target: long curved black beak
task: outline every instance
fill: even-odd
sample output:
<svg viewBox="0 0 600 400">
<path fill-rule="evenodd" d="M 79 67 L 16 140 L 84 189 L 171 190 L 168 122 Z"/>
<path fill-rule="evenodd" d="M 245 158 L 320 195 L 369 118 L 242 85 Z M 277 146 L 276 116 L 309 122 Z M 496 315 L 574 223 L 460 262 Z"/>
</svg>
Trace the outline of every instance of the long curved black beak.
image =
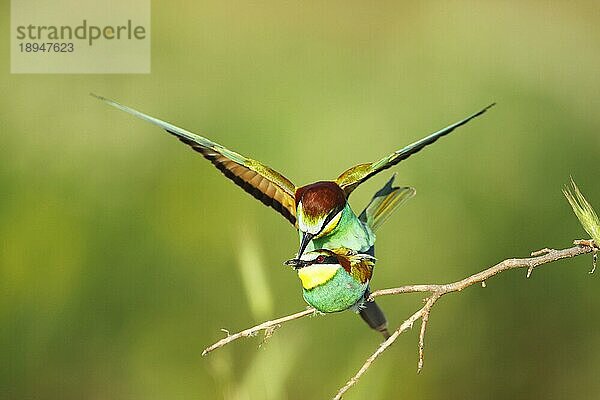
<svg viewBox="0 0 600 400">
<path fill-rule="evenodd" d="M 297 255 L 298 260 L 303 254 L 306 248 L 314 236 L 313 234 L 305 232 L 302 233 L 302 238 L 298 254 Z"/>
<path fill-rule="evenodd" d="M 300 259 L 295 258 L 285 261 L 284 264 L 293 267 L 293 269 L 297 270 L 302 268 L 307 265 L 307 262 Z"/>
</svg>

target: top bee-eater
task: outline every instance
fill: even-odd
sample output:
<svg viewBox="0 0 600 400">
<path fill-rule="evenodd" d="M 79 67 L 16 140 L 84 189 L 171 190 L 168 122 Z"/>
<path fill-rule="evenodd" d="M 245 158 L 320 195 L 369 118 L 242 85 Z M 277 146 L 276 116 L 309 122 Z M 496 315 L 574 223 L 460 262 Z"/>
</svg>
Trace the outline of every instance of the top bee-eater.
<svg viewBox="0 0 600 400">
<path fill-rule="evenodd" d="M 92 95 L 114 107 L 159 126 L 200 153 L 220 170 L 223 174 L 256 198 L 280 213 L 298 229 L 300 237 L 300 245 L 297 258 L 301 257 L 305 250 L 347 248 L 361 253 L 374 254 L 375 235 L 364 218 L 359 218 L 353 211 L 348 202 L 348 197 L 358 186 L 376 174 L 393 166 L 432 143 L 487 111 L 493 104 L 457 122 L 427 136 L 374 162 L 355 165 L 345 171 L 334 181 L 322 181 L 298 187 L 281 174 L 260 162 L 244 156 L 206 138 L 113 101 L 97 95 Z M 394 188 L 379 203 L 373 213 L 378 215 L 383 222 L 410 193 L 405 188 Z M 367 313 L 369 307 L 376 308 L 375 302 L 368 302 Z M 376 328 L 362 315 L 371 327 Z M 335 153 L 336 158 L 344 155 Z M 378 313 L 383 317 L 381 310 L 377 309 Z"/>
</svg>

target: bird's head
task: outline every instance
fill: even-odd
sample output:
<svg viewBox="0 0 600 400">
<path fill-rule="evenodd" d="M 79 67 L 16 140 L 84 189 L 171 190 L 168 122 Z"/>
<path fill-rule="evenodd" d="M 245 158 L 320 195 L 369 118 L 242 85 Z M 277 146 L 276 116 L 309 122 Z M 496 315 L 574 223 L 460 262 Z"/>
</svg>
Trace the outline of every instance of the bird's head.
<svg viewBox="0 0 600 400">
<path fill-rule="evenodd" d="M 340 260 L 337 254 L 331 250 L 325 249 L 319 249 L 313 251 L 307 252 L 300 257 L 287 260 L 284 264 L 290 266 L 297 270 L 314 265 L 321 265 L 340 266 L 341 264 Z"/>
<path fill-rule="evenodd" d="M 338 248 L 334 249 L 320 249 L 307 252 L 300 257 L 288 260 L 284 263 L 296 269 L 302 282 L 304 289 L 311 289 L 328 281 L 341 269 L 345 270 L 349 274 L 362 283 L 366 283 L 371 278 L 372 270 L 376 260 L 373 256 L 366 254 L 361 254 L 346 248 Z"/>
<path fill-rule="evenodd" d="M 309 243 L 313 239 L 322 237 L 331 233 L 337 226 L 342 216 L 342 213 L 347 202 L 345 193 L 335 182 L 323 181 L 304 186 L 296 191 L 296 213 L 298 228 L 301 233 L 301 243 L 297 258 L 300 258 Z"/>
<path fill-rule="evenodd" d="M 309 290 L 315 287 L 323 284 L 328 281 L 337 273 L 340 268 L 343 268 L 341 259 L 333 251 L 326 249 L 320 249 L 307 252 L 300 257 L 292 259 L 286 261 L 285 264 L 291 266 L 296 270 L 301 281 L 304 289 Z"/>
</svg>

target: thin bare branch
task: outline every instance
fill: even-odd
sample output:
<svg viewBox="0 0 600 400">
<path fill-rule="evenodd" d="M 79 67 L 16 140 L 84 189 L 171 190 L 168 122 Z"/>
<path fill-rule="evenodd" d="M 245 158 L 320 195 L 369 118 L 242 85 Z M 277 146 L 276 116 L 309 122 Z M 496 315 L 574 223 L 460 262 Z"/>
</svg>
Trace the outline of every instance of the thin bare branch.
<svg viewBox="0 0 600 400">
<path fill-rule="evenodd" d="M 265 331 L 266 338 L 270 337 L 279 326 L 283 323 L 298 319 L 315 313 L 315 309 L 311 307 L 303 311 L 273 320 L 264 322 L 260 324 L 231 335 L 229 334 L 224 338 L 205 349 L 202 353 L 203 356 L 234 341 L 243 337 L 255 336 L 259 331 Z"/>
<path fill-rule="evenodd" d="M 424 292 L 432 292 L 437 290 L 440 285 L 432 284 L 421 284 L 419 285 L 410 285 L 387 289 L 382 289 L 375 291 L 371 293 L 370 300 L 374 299 L 376 297 L 386 295 L 394 295 L 407 293 Z"/>
<path fill-rule="evenodd" d="M 431 308 L 435 303 L 435 298 L 430 306 L 426 308 L 422 314 L 421 319 L 421 327 L 419 337 L 419 342 L 418 346 L 419 352 L 419 359 L 417 369 L 417 373 L 420 373 L 423 367 L 424 359 L 424 343 L 425 335 L 430 314 Z"/>
<path fill-rule="evenodd" d="M 369 357 L 356 373 L 337 393 L 333 399 L 340 400 L 347 391 L 354 386 L 377 358 L 390 346 L 396 341 L 400 334 L 411 328 L 418 319 L 422 320 L 419 337 L 418 352 L 418 372 L 422 370 L 424 359 L 424 339 L 432 307 L 443 296 L 449 293 L 459 292 L 466 288 L 475 284 L 480 284 L 485 288 L 485 282 L 490 278 L 504 271 L 521 268 L 527 268 L 527 278 L 534 269 L 542 265 L 562 259 L 589 253 L 596 253 L 599 247 L 592 241 L 574 241 L 575 246 L 565 249 L 558 250 L 546 248 L 532 253 L 532 257 L 507 259 L 480 272 L 458 281 L 446 284 L 435 284 L 411 285 L 374 291 L 370 296 L 369 300 L 379 296 L 409 293 L 431 293 L 424 305 L 407 319 L 393 332 L 389 338 L 379 345 L 375 352 Z M 244 337 L 254 336 L 263 330 L 268 338 L 281 324 L 310 315 L 317 311 L 313 308 L 308 309 L 291 315 L 268 321 L 234 334 L 229 335 L 205 349 L 201 355 L 205 355 L 238 339 Z"/>
<path fill-rule="evenodd" d="M 413 327 L 414 322 L 421 318 L 427 307 L 429 309 L 437 299 L 432 296 L 428 300 L 424 306 L 413 314 L 396 329 L 387 340 L 380 344 L 376 351 L 370 356 L 355 375 L 341 388 L 333 399 L 334 400 L 340 400 L 345 393 L 353 386 L 368 369 L 371 365 L 387 348 L 393 344 L 400 334 Z"/>
<path fill-rule="evenodd" d="M 541 265 L 562 259 L 590 253 L 595 251 L 594 247 L 588 246 L 580 242 L 575 242 L 575 247 L 559 250 L 545 249 L 541 252 L 534 252 L 536 257 L 516 259 L 507 259 L 478 273 L 461 280 L 448 284 L 414 285 L 375 291 L 371 294 L 371 298 L 386 295 L 393 295 L 402 293 L 421 292 L 430 292 L 431 294 L 425 305 L 400 325 L 398 329 L 384 342 L 378 348 L 365 362 L 353 377 L 338 391 L 332 400 L 340 400 L 345 393 L 355 384 L 371 365 L 387 348 L 393 344 L 400 334 L 407 330 L 417 320 L 421 318 L 422 322 L 419 340 L 419 354 L 418 371 L 422 370 L 423 362 L 424 336 L 431 309 L 438 299 L 444 295 L 454 292 L 459 292 L 466 288 L 475 284 L 484 282 L 488 279 L 506 270 L 521 268 L 528 268 L 528 272 Z"/>
</svg>

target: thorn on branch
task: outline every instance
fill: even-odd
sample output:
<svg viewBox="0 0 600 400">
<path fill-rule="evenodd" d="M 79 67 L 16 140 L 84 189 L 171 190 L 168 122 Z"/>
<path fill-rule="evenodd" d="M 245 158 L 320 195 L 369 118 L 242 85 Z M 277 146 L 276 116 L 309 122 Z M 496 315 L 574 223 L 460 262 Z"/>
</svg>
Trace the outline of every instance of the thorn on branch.
<svg viewBox="0 0 600 400">
<path fill-rule="evenodd" d="M 536 256 L 540 256 L 552 253 L 552 252 L 556 252 L 556 250 L 551 248 L 545 248 L 538 250 L 531 253 L 531 256 L 536 257 Z"/>
<path fill-rule="evenodd" d="M 557 250 L 552 248 L 544 248 L 533 252 L 531 252 L 531 256 L 534 257 L 538 257 L 552 254 L 557 253 Z M 536 265 L 532 263 L 528 268 L 527 271 L 526 278 L 530 278 L 534 269 L 537 265 Z"/>
</svg>

